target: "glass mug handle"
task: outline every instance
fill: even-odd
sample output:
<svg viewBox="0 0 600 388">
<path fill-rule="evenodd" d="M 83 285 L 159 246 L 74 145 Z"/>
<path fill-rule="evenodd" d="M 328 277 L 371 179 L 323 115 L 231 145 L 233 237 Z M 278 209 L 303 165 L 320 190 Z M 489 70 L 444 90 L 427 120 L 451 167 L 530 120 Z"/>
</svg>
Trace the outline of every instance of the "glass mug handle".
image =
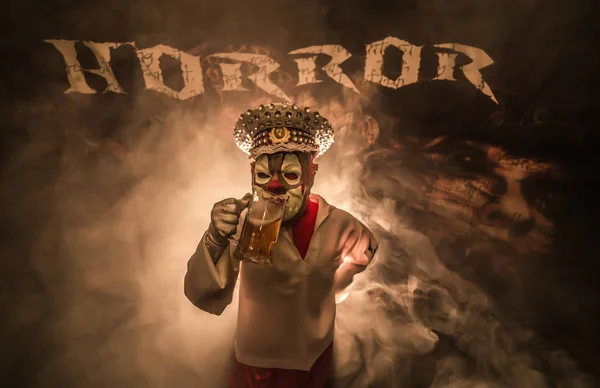
<svg viewBox="0 0 600 388">
<path fill-rule="evenodd" d="M 235 235 L 237 235 L 237 229 L 235 233 L 228 238 L 228 239 L 230 243 L 233 247 L 237 247 L 238 244 L 239 246 L 239 241 L 241 237 L 241 230 L 240 233 L 240 237 L 236 238 Z M 255 200 L 255 198 L 258 198 L 258 194 L 254 191 L 251 195 L 250 201 L 246 207 L 248 213 L 252 205 L 253 200 Z M 244 225 L 242 223 L 242 231 Z M 240 216 L 241 218 L 241 214 L 240 212 Z M 245 225 L 245 221 L 244 219 L 244 223 Z M 239 225 L 238 223 L 238 227 L 239 229 Z"/>
</svg>

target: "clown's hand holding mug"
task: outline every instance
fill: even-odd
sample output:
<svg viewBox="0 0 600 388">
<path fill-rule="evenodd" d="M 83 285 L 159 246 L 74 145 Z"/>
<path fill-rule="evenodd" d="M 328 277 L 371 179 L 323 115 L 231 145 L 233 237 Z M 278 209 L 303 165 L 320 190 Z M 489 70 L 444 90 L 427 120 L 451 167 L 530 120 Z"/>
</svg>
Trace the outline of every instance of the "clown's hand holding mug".
<svg viewBox="0 0 600 388">
<path fill-rule="evenodd" d="M 351 284 L 354 275 L 365 269 L 375 253 L 378 243 L 372 232 L 350 214 L 331 205 L 311 191 L 318 168 L 315 160 L 333 144 L 333 130 L 327 120 L 309 108 L 284 103 L 263 105 L 242 114 L 233 131 L 237 145 L 251 156 L 252 191 L 258 195 L 284 197 L 286 201 L 279 237 L 271 250 L 273 266 L 263 266 L 250 262 L 234 260 L 234 240 L 240 236 L 246 209 L 250 201 L 249 193 L 239 199 L 231 198 L 218 202 L 211 211 L 211 222 L 189 262 L 185 280 L 185 294 L 195 306 L 212 314 L 220 314 L 231 301 L 235 284 L 239 276 L 239 309 L 235 346 L 236 364 L 229 387 L 254 387 L 257 380 L 269 380 L 268 387 L 324 387 L 330 372 L 337 295 L 343 294 Z"/>
</svg>

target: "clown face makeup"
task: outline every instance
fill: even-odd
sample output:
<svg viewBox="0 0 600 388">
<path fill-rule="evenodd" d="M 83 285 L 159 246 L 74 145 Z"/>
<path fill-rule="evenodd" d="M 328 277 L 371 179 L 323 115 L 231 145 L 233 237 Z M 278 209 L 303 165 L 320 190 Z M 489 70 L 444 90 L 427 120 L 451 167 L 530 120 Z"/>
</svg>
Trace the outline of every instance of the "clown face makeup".
<svg viewBox="0 0 600 388">
<path fill-rule="evenodd" d="M 311 153 L 275 153 L 277 154 L 263 155 L 259 156 L 252 165 L 253 185 L 253 189 L 257 192 L 262 192 L 267 196 L 281 196 L 287 199 L 286 207 L 284 213 L 284 222 L 291 220 L 303 209 L 307 197 L 313 184 L 315 169 L 313 168 L 312 157 Z"/>
</svg>

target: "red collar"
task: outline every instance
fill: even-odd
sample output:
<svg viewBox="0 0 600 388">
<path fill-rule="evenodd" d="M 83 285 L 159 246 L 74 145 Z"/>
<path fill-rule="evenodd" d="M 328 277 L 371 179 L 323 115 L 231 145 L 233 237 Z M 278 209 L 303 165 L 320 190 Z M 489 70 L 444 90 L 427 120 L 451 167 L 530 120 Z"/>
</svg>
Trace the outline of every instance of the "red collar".
<svg viewBox="0 0 600 388">
<path fill-rule="evenodd" d="M 293 225 L 292 229 L 294 244 L 298 250 L 302 258 L 304 259 L 307 253 L 310 241 L 314 232 L 315 226 L 319 205 L 317 197 L 310 195 L 307 201 L 304 213 L 302 215 Z"/>
</svg>

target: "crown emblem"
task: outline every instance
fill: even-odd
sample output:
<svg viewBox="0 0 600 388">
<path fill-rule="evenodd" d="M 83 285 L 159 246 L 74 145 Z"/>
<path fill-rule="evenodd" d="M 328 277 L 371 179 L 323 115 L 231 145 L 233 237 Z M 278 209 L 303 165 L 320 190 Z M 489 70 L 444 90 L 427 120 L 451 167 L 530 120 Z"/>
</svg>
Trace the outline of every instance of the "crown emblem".
<svg viewBox="0 0 600 388">
<path fill-rule="evenodd" d="M 326 152 L 332 144 L 334 139 L 334 131 L 328 120 L 312 109 L 294 104 L 283 103 L 277 104 L 271 103 L 267 105 L 260 105 L 256 108 L 248 110 L 240 116 L 234 129 L 234 136 L 237 146 L 254 158 L 262 154 L 286 151 L 316 152 L 318 157 Z"/>
<path fill-rule="evenodd" d="M 290 137 L 290 133 L 288 129 L 285 127 L 277 127 L 270 130 L 269 138 L 273 144 L 285 143 L 285 142 L 289 141 Z"/>
</svg>

